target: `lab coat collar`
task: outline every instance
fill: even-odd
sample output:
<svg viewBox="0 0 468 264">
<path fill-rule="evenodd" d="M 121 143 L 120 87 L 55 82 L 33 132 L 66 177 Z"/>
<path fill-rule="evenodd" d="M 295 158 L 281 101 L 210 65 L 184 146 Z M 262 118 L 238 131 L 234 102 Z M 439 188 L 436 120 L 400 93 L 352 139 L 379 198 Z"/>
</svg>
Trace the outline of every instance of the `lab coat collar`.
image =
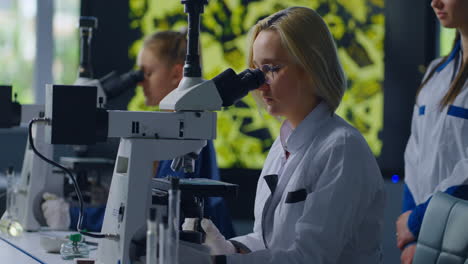
<svg viewBox="0 0 468 264">
<path fill-rule="evenodd" d="M 284 121 L 281 127 L 280 134 L 280 138 L 282 146 L 285 152 L 294 153 L 300 149 L 305 142 L 309 142 L 312 137 L 316 136 L 320 127 L 327 119 L 332 117 L 332 114 L 327 104 L 323 101 L 313 109 L 294 130 L 292 126 L 288 120 Z"/>
<path fill-rule="evenodd" d="M 285 120 L 282 125 L 280 129 L 280 139 L 282 147 L 285 152 L 288 151 L 287 145 L 287 141 L 289 137 L 293 131 L 294 130 L 291 124 L 288 120 Z"/>
<path fill-rule="evenodd" d="M 440 72 L 448 65 L 449 65 L 452 60 L 458 55 L 461 55 L 459 56 L 463 57 L 463 50 L 461 40 L 461 38 L 455 45 L 449 56 L 445 62 L 436 69 L 436 72 Z"/>
</svg>

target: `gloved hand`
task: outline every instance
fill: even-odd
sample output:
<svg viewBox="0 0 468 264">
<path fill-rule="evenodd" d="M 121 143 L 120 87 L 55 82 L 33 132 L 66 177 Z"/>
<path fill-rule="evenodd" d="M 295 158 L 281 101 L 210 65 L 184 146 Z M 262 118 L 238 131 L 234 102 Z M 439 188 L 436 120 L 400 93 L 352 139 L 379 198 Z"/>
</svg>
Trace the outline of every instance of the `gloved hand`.
<svg viewBox="0 0 468 264">
<path fill-rule="evenodd" d="M 211 264 L 213 263 L 212 258 L 209 253 L 209 251 L 205 246 L 197 244 L 187 242 L 183 241 L 179 241 L 179 264 Z"/>
<path fill-rule="evenodd" d="M 201 225 L 206 234 L 205 243 L 203 244 L 210 248 L 210 255 L 228 255 L 236 253 L 236 250 L 233 244 L 225 239 L 225 238 L 219 231 L 212 221 L 208 219 L 202 219 Z M 184 230 L 189 230 L 193 231 L 196 218 L 185 218 L 182 228 Z"/>
<path fill-rule="evenodd" d="M 62 198 L 58 197 L 54 194 L 46 192 L 43 196 L 44 201 L 41 206 L 45 220 L 47 225 L 53 229 L 58 230 L 69 230 L 70 221 L 69 204 Z"/>
</svg>

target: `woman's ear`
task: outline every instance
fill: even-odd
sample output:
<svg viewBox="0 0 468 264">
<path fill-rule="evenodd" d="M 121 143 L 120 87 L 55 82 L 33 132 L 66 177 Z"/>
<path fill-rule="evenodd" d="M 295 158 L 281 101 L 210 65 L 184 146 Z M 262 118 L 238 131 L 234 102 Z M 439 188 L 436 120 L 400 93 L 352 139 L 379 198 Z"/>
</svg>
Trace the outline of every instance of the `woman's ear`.
<svg viewBox="0 0 468 264">
<path fill-rule="evenodd" d="M 174 86 L 178 86 L 179 83 L 183 76 L 183 64 L 176 64 L 172 67 L 171 74 L 171 81 L 176 85 Z"/>
</svg>

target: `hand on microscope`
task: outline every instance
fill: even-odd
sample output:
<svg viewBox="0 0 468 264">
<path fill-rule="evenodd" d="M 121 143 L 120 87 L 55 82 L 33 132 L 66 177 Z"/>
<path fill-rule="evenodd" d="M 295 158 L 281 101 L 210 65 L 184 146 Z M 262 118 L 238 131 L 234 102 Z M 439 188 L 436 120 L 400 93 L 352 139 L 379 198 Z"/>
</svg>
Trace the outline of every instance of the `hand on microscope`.
<svg viewBox="0 0 468 264">
<path fill-rule="evenodd" d="M 46 192 L 43 196 L 44 201 L 41 206 L 46 223 L 48 226 L 55 230 L 68 230 L 70 225 L 70 215 L 69 210 L 70 206 L 68 202 L 66 202 L 63 198 L 59 197 L 54 194 Z"/>
<path fill-rule="evenodd" d="M 204 218 L 201 222 L 201 226 L 203 230 L 204 230 L 206 234 L 205 241 L 203 245 L 207 246 L 210 250 L 210 255 L 228 255 L 236 253 L 236 250 L 234 246 L 230 241 L 226 240 L 212 221 Z M 197 220 L 197 218 L 186 218 L 182 226 L 182 230 L 195 230 L 195 223 Z"/>
</svg>

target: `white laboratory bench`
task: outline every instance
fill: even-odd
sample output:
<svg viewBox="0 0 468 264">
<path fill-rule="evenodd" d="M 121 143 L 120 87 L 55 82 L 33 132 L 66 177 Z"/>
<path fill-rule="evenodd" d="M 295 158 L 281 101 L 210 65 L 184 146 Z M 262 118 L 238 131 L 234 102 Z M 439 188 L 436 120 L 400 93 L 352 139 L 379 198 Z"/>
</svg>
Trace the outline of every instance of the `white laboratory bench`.
<svg viewBox="0 0 468 264">
<path fill-rule="evenodd" d="M 3 234 L 0 234 L 0 263 L 27 264 L 71 264 L 75 262 L 72 260 L 63 260 L 60 255 L 61 254 L 48 253 L 40 246 L 40 238 L 41 234 L 48 235 L 59 235 L 64 237 L 73 232 L 44 231 L 39 232 L 25 232 L 19 237 L 9 237 Z M 90 258 L 94 257 L 96 253 L 96 246 L 90 246 Z M 96 242 L 95 240 L 89 239 L 87 238 L 88 241 Z"/>
</svg>

